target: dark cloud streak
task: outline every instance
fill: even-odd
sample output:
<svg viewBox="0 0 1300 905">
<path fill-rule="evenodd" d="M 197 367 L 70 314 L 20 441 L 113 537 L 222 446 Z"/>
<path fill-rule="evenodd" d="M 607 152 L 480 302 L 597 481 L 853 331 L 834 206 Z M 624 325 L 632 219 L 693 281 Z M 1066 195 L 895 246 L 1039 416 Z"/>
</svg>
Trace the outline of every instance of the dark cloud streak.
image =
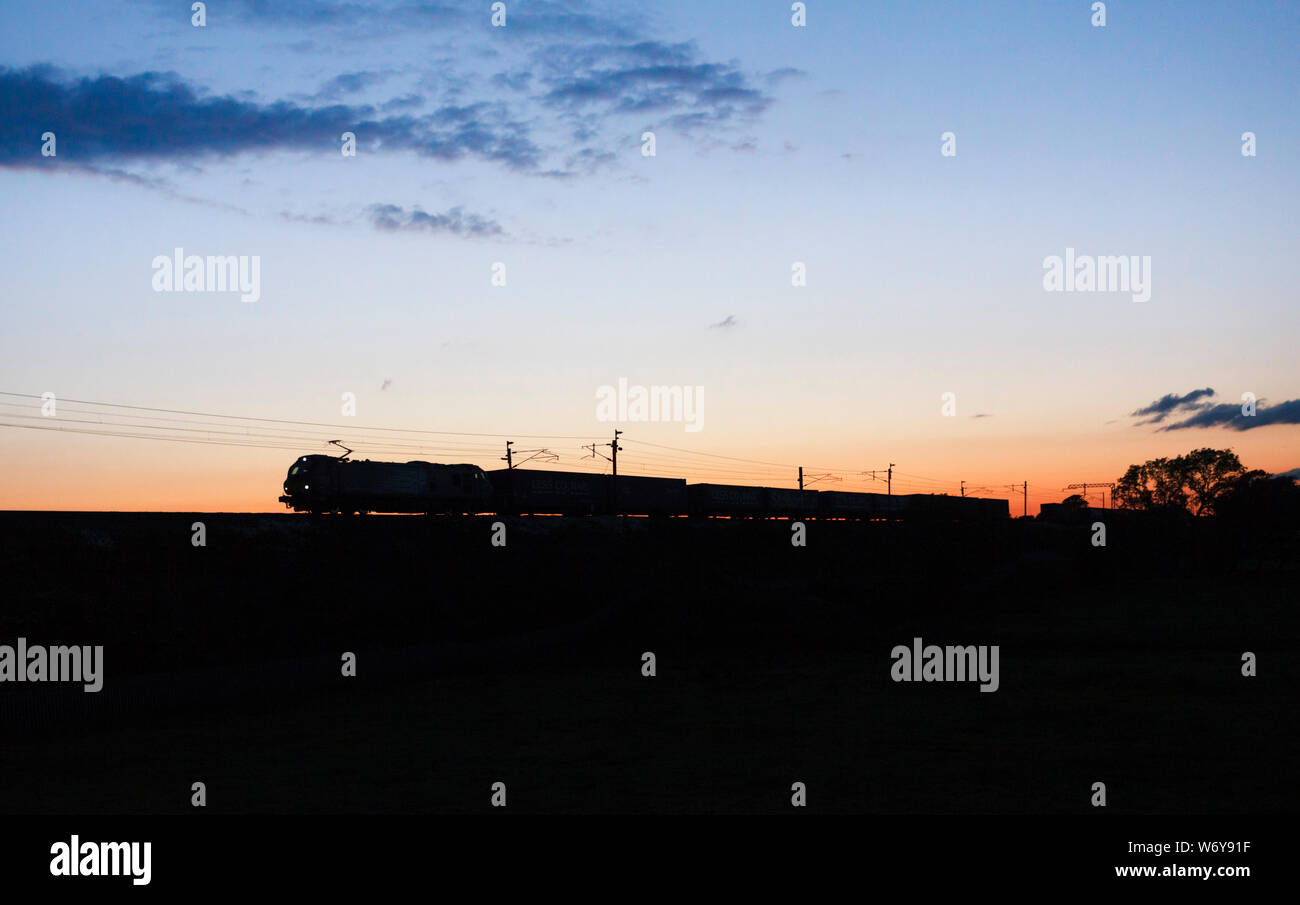
<svg viewBox="0 0 1300 905">
<path fill-rule="evenodd" d="M 634 44 L 605 44 L 553 50 L 544 57 L 546 73 L 541 79 L 547 90 L 537 99 L 544 105 L 572 116 L 594 112 L 603 116 L 667 112 L 666 124 L 683 132 L 759 116 L 773 101 L 732 64 L 700 62 L 694 45 L 645 41 Z"/>
<path fill-rule="evenodd" d="M 340 74 L 327 81 L 312 98 L 316 100 L 334 100 L 346 94 L 352 94 L 381 83 L 388 79 L 391 73 L 367 71 Z"/>
<path fill-rule="evenodd" d="M 1241 431 L 1281 424 L 1300 424 L 1300 398 L 1275 405 L 1257 405 L 1256 415 L 1244 415 L 1240 404 L 1232 403 L 1219 404 L 1203 409 L 1185 420 L 1162 427 L 1160 431 L 1168 431 L 1195 428 L 1225 427 L 1234 430 Z"/>
<path fill-rule="evenodd" d="M 1198 400 L 1214 396 L 1215 392 L 1212 388 L 1207 387 L 1203 389 L 1194 390 L 1184 395 L 1172 394 L 1167 394 L 1154 402 L 1130 413 L 1134 417 L 1154 416 L 1141 424 L 1159 423 L 1163 421 L 1171 414 L 1180 410 L 1193 410 L 1206 407 L 1209 403 L 1198 403 Z"/>
<path fill-rule="evenodd" d="M 465 212 L 461 206 L 454 207 L 442 214 L 429 214 L 417 207 L 408 210 L 395 204 L 373 204 L 366 210 L 375 228 L 387 232 L 419 232 L 448 233 L 465 237 L 479 237 L 500 236 L 504 234 L 503 228 L 495 221 L 476 214 Z"/>
<path fill-rule="evenodd" d="M 361 148 L 409 151 L 441 160 L 478 158 L 523 171 L 537 169 L 541 155 L 524 124 L 510 120 L 500 104 L 442 108 L 424 116 L 377 116 L 374 107 L 340 105 L 307 107 L 283 100 L 265 105 L 228 96 L 204 97 L 172 73 L 147 72 L 125 78 L 107 75 L 66 82 L 57 81 L 48 66 L 22 70 L 0 70 L 0 167 L 28 167 L 42 165 L 37 138 L 47 130 L 57 134 L 60 161 L 82 166 L 95 162 L 149 159 L 191 162 L 201 156 L 230 156 L 246 152 L 338 149 L 342 132 L 353 131 Z"/>
</svg>

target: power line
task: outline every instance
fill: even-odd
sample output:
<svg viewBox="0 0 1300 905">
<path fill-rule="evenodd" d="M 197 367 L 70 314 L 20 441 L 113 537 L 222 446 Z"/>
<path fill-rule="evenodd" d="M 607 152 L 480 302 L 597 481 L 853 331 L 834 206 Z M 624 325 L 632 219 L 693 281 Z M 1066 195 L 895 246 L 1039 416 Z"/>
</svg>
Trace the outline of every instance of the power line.
<svg viewBox="0 0 1300 905">
<path fill-rule="evenodd" d="M 0 427 L 11 427 L 23 429 L 40 430 L 135 439 L 156 440 L 214 445 L 243 448 L 281 449 L 301 451 L 301 446 L 281 446 L 262 443 L 238 443 L 226 441 L 173 437 L 163 437 L 107 431 L 95 431 L 78 428 L 68 428 L 44 425 L 29 425 L 0 422 Z"/>
<path fill-rule="evenodd" d="M 533 439 L 575 439 L 582 440 L 593 439 L 588 435 L 571 435 L 503 434 L 378 427 L 363 427 L 330 423 L 231 415 L 184 410 L 176 410 L 115 403 L 108 403 L 68 398 L 60 400 L 76 404 L 207 417 L 303 426 L 326 427 L 337 430 L 364 430 L 454 436 L 505 438 L 518 436 Z M 42 399 L 39 395 L 5 392 L 0 390 L 0 396 L 34 399 Z"/>
<path fill-rule="evenodd" d="M 162 430 L 184 430 L 180 428 L 165 427 L 159 424 L 114 424 L 101 419 L 110 417 L 178 424 L 209 425 L 208 431 L 216 432 L 208 422 L 198 420 L 97 412 L 92 410 L 73 408 L 64 408 L 59 411 L 96 416 L 102 420 L 80 423 L 101 423 L 115 426 Z M 329 432 L 320 431 L 313 433 L 302 432 L 294 433 L 281 432 L 274 434 L 264 430 L 260 434 L 285 439 L 322 440 L 342 429 L 350 438 L 390 443 L 390 445 L 402 445 L 399 440 L 412 438 L 386 438 L 368 437 L 354 429 L 340 426 Z M 443 441 L 438 448 L 447 449 L 485 450 L 492 448 L 483 443 L 472 444 Z M 21 403 L 0 402 L 0 406 L 14 408 L 39 409 L 40 406 Z M 13 413 L 0 413 L 0 416 L 16 418 L 50 420 L 44 416 L 36 416 Z M 217 423 L 222 427 L 235 427 L 239 426 Z M 428 444 L 418 444 L 418 448 L 425 448 Z M 63 418 L 61 413 L 58 420 L 75 420 Z M 256 430 L 250 426 L 246 431 Z"/>
<path fill-rule="evenodd" d="M 284 434 L 275 434 L 270 432 L 226 431 L 209 428 L 160 427 L 152 425 L 117 424 L 110 422 L 64 418 L 60 416 L 58 420 L 65 423 L 99 425 L 147 430 L 158 430 L 245 437 L 254 439 L 293 440 L 324 440 L 324 436 Z M 406 444 L 396 442 L 387 444 L 385 448 L 432 449 L 428 444 Z M 9 414 L 4 417 L 40 420 L 43 416 L 34 416 Z M 488 447 L 473 445 L 472 449 L 484 449 Z"/>
<path fill-rule="evenodd" d="M 628 442 L 634 442 L 646 446 L 713 458 L 744 462 L 771 466 L 784 469 L 792 469 L 798 467 L 787 463 L 775 463 L 699 451 L 685 449 L 657 444 L 641 440 L 629 440 Z"/>
</svg>

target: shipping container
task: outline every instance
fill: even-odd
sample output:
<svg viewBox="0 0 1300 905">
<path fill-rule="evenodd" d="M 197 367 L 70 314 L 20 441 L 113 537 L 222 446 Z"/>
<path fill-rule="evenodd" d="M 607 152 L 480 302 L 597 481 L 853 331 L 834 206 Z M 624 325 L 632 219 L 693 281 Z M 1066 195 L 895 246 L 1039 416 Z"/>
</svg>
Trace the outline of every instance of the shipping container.
<svg viewBox="0 0 1300 905">
<path fill-rule="evenodd" d="M 1009 501 L 1001 499 L 980 499 L 981 511 L 984 518 L 991 520 L 1002 520 L 1010 518 L 1009 505 Z"/>
<path fill-rule="evenodd" d="M 900 515 L 906 506 L 903 497 L 871 493 L 861 493 L 838 491 L 822 491 L 819 496 L 822 514 L 832 517 L 853 518 L 883 518 Z"/>
<path fill-rule="evenodd" d="M 500 512 L 511 514 L 540 514 L 591 515 L 608 511 L 608 476 L 588 473 L 558 472 L 516 468 L 495 470 L 485 473 L 492 486 L 494 505 Z"/>
<path fill-rule="evenodd" d="M 717 515 L 739 515 L 754 516 L 763 514 L 765 510 L 765 488 L 739 485 L 699 484 L 687 485 L 691 514 L 704 516 Z"/>
<path fill-rule="evenodd" d="M 687 487 L 685 479 L 678 479 L 625 475 L 609 478 L 613 489 L 613 510 L 621 513 L 635 515 L 674 515 L 685 514 L 687 510 Z"/>
<path fill-rule="evenodd" d="M 774 516 L 797 518 L 817 516 L 819 509 L 818 491 L 776 488 L 765 488 L 766 499 L 765 506 L 767 514 Z"/>
<path fill-rule="evenodd" d="M 974 498 L 955 496 L 944 494 L 914 494 L 905 496 L 904 513 L 908 518 L 939 521 L 979 516 L 979 504 Z"/>
</svg>

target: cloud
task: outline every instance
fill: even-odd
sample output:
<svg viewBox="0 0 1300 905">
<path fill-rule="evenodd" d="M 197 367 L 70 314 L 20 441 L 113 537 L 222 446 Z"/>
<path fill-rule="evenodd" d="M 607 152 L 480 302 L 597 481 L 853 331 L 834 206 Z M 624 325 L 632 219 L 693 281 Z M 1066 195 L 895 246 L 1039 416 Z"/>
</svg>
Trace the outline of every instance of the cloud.
<svg viewBox="0 0 1300 905">
<path fill-rule="evenodd" d="M 492 32 L 490 4 L 479 5 L 431 0 L 314 0 L 222 0 L 223 17 L 264 28 L 330 29 L 352 39 L 389 39 L 414 29 L 429 32 L 457 30 L 460 34 L 473 27 Z M 529 0 L 519 3 L 507 3 L 507 27 L 501 30 L 509 40 L 517 36 L 528 40 L 551 36 L 615 39 L 632 37 L 637 17 L 624 12 L 615 17 L 592 12 L 584 2 L 556 2 L 552 0 Z M 170 18 L 175 17 L 173 0 L 155 0 L 155 4 Z M 187 3 L 184 15 L 189 16 Z"/>
<path fill-rule="evenodd" d="M 552 173 L 548 175 L 566 177 L 582 173 L 590 173 L 604 166 L 611 164 L 617 159 L 617 155 L 608 151 L 601 151 L 591 148 L 583 148 L 565 159 L 566 170 Z"/>
<path fill-rule="evenodd" d="M 264 26 L 311 27 L 391 26 L 420 24 L 425 27 L 432 25 L 454 26 L 462 24 L 468 19 L 463 5 L 420 0 L 413 2 L 359 2 L 355 0 L 336 2 L 329 0 L 295 0 L 291 3 L 274 0 L 223 0 L 222 13 L 232 19 Z M 176 5 L 168 0 L 155 0 L 157 6 L 173 9 Z M 185 17 L 189 16 L 187 3 Z"/>
<path fill-rule="evenodd" d="M 449 233 L 460 236 L 471 237 L 502 236 L 505 232 L 497 221 L 466 212 L 459 205 L 442 214 L 429 214 L 416 207 L 409 210 L 394 204 L 373 204 L 367 210 L 373 224 L 377 229 L 387 232 L 420 232 Z"/>
<path fill-rule="evenodd" d="M 493 75 L 491 81 L 497 87 L 519 92 L 526 91 L 530 87 L 533 75 L 529 70 L 513 72 L 501 72 Z"/>
<path fill-rule="evenodd" d="M 529 0 L 529 2 L 508 5 L 510 10 L 507 27 L 524 36 L 557 36 L 571 42 L 576 36 L 591 39 L 631 39 L 634 35 L 640 18 L 627 13 L 605 16 L 589 11 L 584 3 L 549 2 L 545 0 Z"/>
<path fill-rule="evenodd" d="M 733 315 L 728 315 L 724 320 L 709 325 L 710 328 L 729 328 L 737 325 L 739 323 Z"/>
<path fill-rule="evenodd" d="M 597 44 L 574 47 L 551 47 L 538 60 L 545 72 L 539 79 L 546 91 L 538 98 L 540 103 L 572 117 L 589 112 L 604 117 L 623 115 L 665 114 L 664 122 L 681 133 L 758 116 L 770 106 L 772 99 L 752 84 L 749 78 L 733 64 L 701 61 L 694 44 L 643 41 L 629 44 Z"/>
<path fill-rule="evenodd" d="M 768 72 L 764 77 L 765 81 L 770 85 L 776 85 L 787 79 L 804 77 L 808 75 L 806 71 L 791 67 L 783 67 Z"/>
<path fill-rule="evenodd" d="M 299 214 L 288 211 L 282 211 L 278 214 L 282 219 L 288 222 L 303 223 L 318 225 L 337 225 L 338 221 L 332 217 L 327 215 L 309 215 Z"/>
<path fill-rule="evenodd" d="M 1278 424 L 1300 424 L 1300 399 L 1287 401 L 1276 405 L 1265 406 L 1262 402 L 1257 404 L 1254 415 L 1244 415 L 1241 403 L 1214 403 L 1207 401 L 1215 395 L 1213 388 L 1207 387 L 1181 395 L 1172 393 L 1130 413 L 1132 417 L 1147 418 L 1135 424 L 1162 424 L 1175 415 L 1180 419 L 1157 429 L 1162 432 L 1185 429 L 1221 427 L 1242 431 Z"/>
<path fill-rule="evenodd" d="M 1161 423 L 1172 413 L 1182 410 L 1184 411 L 1200 409 L 1208 407 L 1210 403 L 1198 403 L 1197 400 L 1214 396 L 1215 392 L 1212 388 L 1194 390 L 1184 395 L 1168 394 L 1148 405 L 1129 414 L 1134 417 L 1153 416 L 1139 424 Z"/>
<path fill-rule="evenodd" d="M 228 156 L 246 152 L 281 150 L 337 150 L 342 132 L 355 132 L 359 146 L 375 150 L 403 150 L 446 161 L 471 157 L 500 163 L 515 170 L 536 170 L 542 156 L 523 123 L 510 120 L 501 104 L 443 107 L 426 116 L 377 116 L 374 107 L 340 105 L 308 107 L 284 100 L 265 105 L 231 96 L 206 97 L 172 73 L 146 72 L 124 78 L 105 75 L 65 82 L 57 80 L 51 67 L 34 67 L 24 70 L 0 69 L 0 130 L 0 167 L 48 167 L 52 161 L 78 168 L 93 162 L 149 159 L 191 162 L 197 156 Z M 48 130 L 57 134 L 59 157 L 41 158 L 38 137 Z"/>
<path fill-rule="evenodd" d="M 1242 405 L 1235 403 L 1227 403 L 1210 406 L 1179 422 L 1163 427 L 1160 431 L 1167 431 L 1194 428 L 1224 427 L 1239 431 L 1281 424 L 1300 424 L 1300 398 L 1265 407 L 1262 403 L 1257 405 L 1255 415 L 1249 416 L 1242 413 Z"/>
<path fill-rule="evenodd" d="M 396 110 L 407 109 L 422 106 L 425 102 L 425 98 L 417 94 L 412 93 L 394 98 L 380 105 L 380 109 L 385 112 L 391 112 Z"/>
<path fill-rule="evenodd" d="M 489 10 L 446 0 L 225 0 L 221 17 L 237 29 L 270 37 L 272 46 L 324 58 L 328 48 L 353 39 L 385 39 L 418 28 L 457 49 L 453 57 L 421 57 L 425 76 L 387 100 L 370 95 L 403 68 L 339 70 L 341 57 L 329 55 L 324 80 L 315 94 L 265 98 L 248 91 L 217 95 L 174 72 L 148 71 L 75 77 L 47 65 L 0 71 L 0 167 L 60 172 L 103 166 L 123 171 L 130 164 L 169 162 L 196 168 L 206 159 L 279 152 L 337 153 L 342 132 L 356 133 L 359 152 L 405 152 L 440 161 L 481 160 L 532 176 L 574 178 L 616 163 L 632 126 L 696 133 L 748 124 L 775 102 L 766 90 L 803 73 L 790 67 L 750 73 L 734 61 L 709 60 L 695 43 L 647 39 L 648 18 L 625 10 L 606 11 L 583 0 L 535 0 L 509 5 L 507 29 L 491 28 Z M 58 135 L 58 158 L 41 158 L 38 137 L 48 130 Z M 719 144 L 743 153 L 757 149 L 753 139 L 732 137 Z M 159 15 L 175 23 L 175 5 L 153 0 Z"/>
<path fill-rule="evenodd" d="M 1278 473 L 1270 476 L 1276 478 L 1290 478 L 1294 480 L 1300 480 L 1300 468 L 1296 468 L 1288 471 Z"/>
<path fill-rule="evenodd" d="M 382 83 L 390 77 L 392 73 L 372 71 L 360 71 L 338 75 L 326 82 L 318 92 L 311 98 L 315 100 L 334 100 L 345 94 L 357 93 L 368 87 Z"/>
<path fill-rule="evenodd" d="M 141 175 L 110 167 L 89 165 L 82 167 L 73 167 L 73 171 L 79 174 L 104 178 L 112 182 L 123 183 L 158 193 L 163 196 L 183 203 L 196 205 L 234 213 L 244 216 L 252 216 L 251 212 L 240 206 L 183 193 L 175 189 L 172 183 L 162 177 Z"/>
</svg>

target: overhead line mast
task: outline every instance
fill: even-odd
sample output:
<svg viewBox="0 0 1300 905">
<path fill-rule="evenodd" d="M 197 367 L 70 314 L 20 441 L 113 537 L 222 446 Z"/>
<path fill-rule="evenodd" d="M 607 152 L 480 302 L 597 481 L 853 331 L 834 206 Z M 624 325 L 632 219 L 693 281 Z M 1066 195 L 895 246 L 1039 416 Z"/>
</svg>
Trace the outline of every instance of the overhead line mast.
<svg viewBox="0 0 1300 905">
<path fill-rule="evenodd" d="M 1113 502 L 1113 492 L 1116 486 L 1115 482 L 1085 482 L 1069 484 L 1064 490 L 1083 489 L 1083 497 L 1086 502 L 1087 496 L 1087 489 L 1090 487 L 1098 487 L 1102 488 L 1102 508 L 1105 509 L 1105 489 L 1109 488 L 1112 492 L 1112 504 Z"/>
</svg>

